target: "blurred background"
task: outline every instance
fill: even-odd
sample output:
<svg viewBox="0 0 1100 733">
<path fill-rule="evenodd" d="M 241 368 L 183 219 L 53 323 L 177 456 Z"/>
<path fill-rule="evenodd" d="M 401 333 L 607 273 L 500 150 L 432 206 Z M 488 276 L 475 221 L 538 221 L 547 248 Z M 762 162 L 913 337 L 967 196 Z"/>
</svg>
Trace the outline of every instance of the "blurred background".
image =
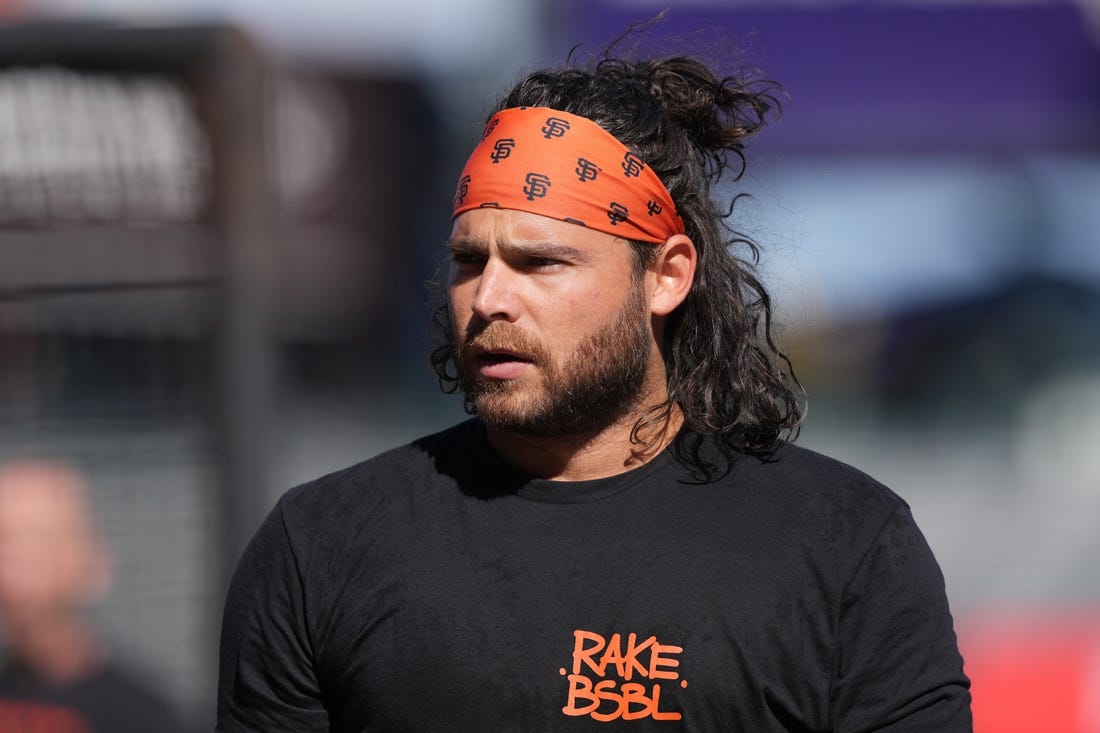
<svg viewBox="0 0 1100 733">
<path fill-rule="evenodd" d="M 96 519 L 117 557 L 116 582 L 97 613 L 116 654 L 143 672 L 199 729 L 212 724 L 218 625 L 225 584 L 241 549 L 277 497 L 289 487 L 462 419 L 460 400 L 441 395 L 427 366 L 429 302 L 456 177 L 495 97 L 523 71 L 563 60 L 572 46 L 593 54 L 630 25 L 671 7 L 666 20 L 622 45 L 623 52 L 698 53 L 721 68 L 757 67 L 789 93 L 781 120 L 749 147 L 747 173 L 726 192 L 752 194 L 734 210 L 734 224 L 762 244 L 762 269 L 782 312 L 782 339 L 810 396 L 810 414 L 799 443 L 856 464 L 908 499 L 943 568 L 975 697 L 976 731 L 1100 732 L 1100 107 L 1100 3 L 1091 1 L 595 0 L 411 0 L 397 4 L 343 0 L 0 0 L 0 458 L 62 459 L 88 478 Z"/>
</svg>

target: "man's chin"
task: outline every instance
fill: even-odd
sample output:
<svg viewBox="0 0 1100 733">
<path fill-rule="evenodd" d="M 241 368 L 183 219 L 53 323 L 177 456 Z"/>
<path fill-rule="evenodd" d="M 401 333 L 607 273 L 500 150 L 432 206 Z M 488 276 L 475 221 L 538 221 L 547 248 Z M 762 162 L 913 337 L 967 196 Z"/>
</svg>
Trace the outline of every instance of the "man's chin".
<svg viewBox="0 0 1100 733">
<path fill-rule="evenodd" d="M 534 437 L 547 437 L 557 432 L 546 410 L 538 405 L 537 395 L 525 394 L 526 390 L 520 385 L 512 383 L 494 382 L 487 389 L 475 391 L 470 399 L 476 413 L 485 425 L 493 430 Z"/>
<path fill-rule="evenodd" d="M 587 410 L 550 409 L 544 406 L 521 401 L 518 395 L 483 395 L 473 402 L 476 413 L 485 425 L 492 430 L 529 438 L 550 439 L 561 439 L 592 435 L 605 428 L 615 420 L 604 414 L 597 415 Z"/>
<path fill-rule="evenodd" d="M 471 401 L 478 415 L 489 427 L 504 430 L 515 431 L 531 420 L 533 416 L 531 411 L 517 395 L 507 393 L 502 390 L 497 390 L 488 393 L 482 392 Z"/>
</svg>

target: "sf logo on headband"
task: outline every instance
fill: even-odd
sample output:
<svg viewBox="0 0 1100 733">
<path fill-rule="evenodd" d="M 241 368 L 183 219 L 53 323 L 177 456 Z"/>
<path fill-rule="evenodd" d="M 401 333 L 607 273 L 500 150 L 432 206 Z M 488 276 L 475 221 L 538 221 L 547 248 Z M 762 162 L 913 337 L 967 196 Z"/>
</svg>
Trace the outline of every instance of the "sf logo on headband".
<svg viewBox="0 0 1100 733">
<path fill-rule="evenodd" d="M 599 166 L 593 162 L 582 157 L 577 159 L 577 166 L 574 171 L 580 182 L 591 181 L 596 179 L 600 171 Z"/>
<path fill-rule="evenodd" d="M 455 195 L 454 204 L 456 207 L 462 203 L 469 192 L 469 187 L 471 179 L 471 175 L 467 174 L 461 177 Z"/>
<path fill-rule="evenodd" d="M 545 197 L 551 184 L 551 180 L 547 175 L 533 172 L 529 172 L 525 178 L 526 186 L 522 189 L 528 201 L 532 201 L 538 198 Z"/>
<path fill-rule="evenodd" d="M 627 151 L 624 156 L 622 164 L 624 174 L 627 178 L 640 176 L 645 164 L 639 157 L 632 152 Z"/>
<path fill-rule="evenodd" d="M 609 221 L 612 226 L 617 226 L 619 223 L 628 221 L 629 217 L 629 211 L 627 207 L 620 203 L 616 202 L 611 202 L 608 209 L 607 214 Z"/>
<path fill-rule="evenodd" d="M 571 125 L 569 121 L 558 117 L 551 116 L 547 118 L 544 125 L 541 129 L 543 136 L 547 139 L 564 136 L 565 132 L 569 130 Z"/>
<path fill-rule="evenodd" d="M 500 121 L 498 117 L 494 117 L 486 127 L 482 135 L 482 140 L 486 139 L 489 135 L 493 133 L 499 124 Z"/>
<path fill-rule="evenodd" d="M 513 148 L 517 145 L 513 138 L 501 138 L 494 143 L 493 149 L 490 154 L 493 164 L 497 164 L 501 160 L 509 157 Z"/>
</svg>

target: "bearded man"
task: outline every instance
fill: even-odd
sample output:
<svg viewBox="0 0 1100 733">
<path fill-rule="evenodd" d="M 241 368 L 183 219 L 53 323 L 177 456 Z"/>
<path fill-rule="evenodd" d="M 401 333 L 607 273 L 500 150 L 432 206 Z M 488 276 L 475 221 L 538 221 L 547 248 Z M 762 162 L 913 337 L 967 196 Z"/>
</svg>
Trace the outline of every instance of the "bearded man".
<svg viewBox="0 0 1100 733">
<path fill-rule="evenodd" d="M 730 157 L 743 164 L 744 141 L 764 124 L 773 104 L 772 87 L 717 75 L 690 58 L 632 61 L 606 58 L 592 65 L 541 70 L 525 78 L 497 104 L 458 182 L 448 247 L 452 257 L 446 302 L 436 314 L 444 338 L 432 359 L 445 390 L 462 390 L 473 419 L 286 493 L 251 543 L 231 585 L 223 625 L 217 731 L 561 731 L 584 730 L 791 731 L 969 731 L 969 693 L 938 566 L 903 500 L 861 472 L 789 443 L 802 418 L 801 392 L 771 335 L 771 302 L 752 269 L 756 246 L 724 227 L 726 209 L 712 198 Z M 738 259 L 736 244 L 754 255 Z"/>
</svg>

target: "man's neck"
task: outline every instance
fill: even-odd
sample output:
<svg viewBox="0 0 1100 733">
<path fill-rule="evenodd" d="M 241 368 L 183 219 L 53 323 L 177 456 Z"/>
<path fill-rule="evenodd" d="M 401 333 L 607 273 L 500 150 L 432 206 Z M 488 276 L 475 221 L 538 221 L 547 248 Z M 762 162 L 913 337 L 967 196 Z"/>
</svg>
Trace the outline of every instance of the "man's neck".
<svg viewBox="0 0 1100 733">
<path fill-rule="evenodd" d="M 631 442 L 631 435 L 638 416 L 633 414 L 594 434 L 549 438 L 517 434 L 488 427 L 489 443 L 496 453 L 510 464 L 534 476 L 545 479 L 565 481 L 578 481 L 602 478 L 626 472 L 647 463 L 664 450 L 674 439 L 683 422 L 682 412 L 675 404 L 667 417 L 645 437 L 648 446 Z"/>
</svg>

